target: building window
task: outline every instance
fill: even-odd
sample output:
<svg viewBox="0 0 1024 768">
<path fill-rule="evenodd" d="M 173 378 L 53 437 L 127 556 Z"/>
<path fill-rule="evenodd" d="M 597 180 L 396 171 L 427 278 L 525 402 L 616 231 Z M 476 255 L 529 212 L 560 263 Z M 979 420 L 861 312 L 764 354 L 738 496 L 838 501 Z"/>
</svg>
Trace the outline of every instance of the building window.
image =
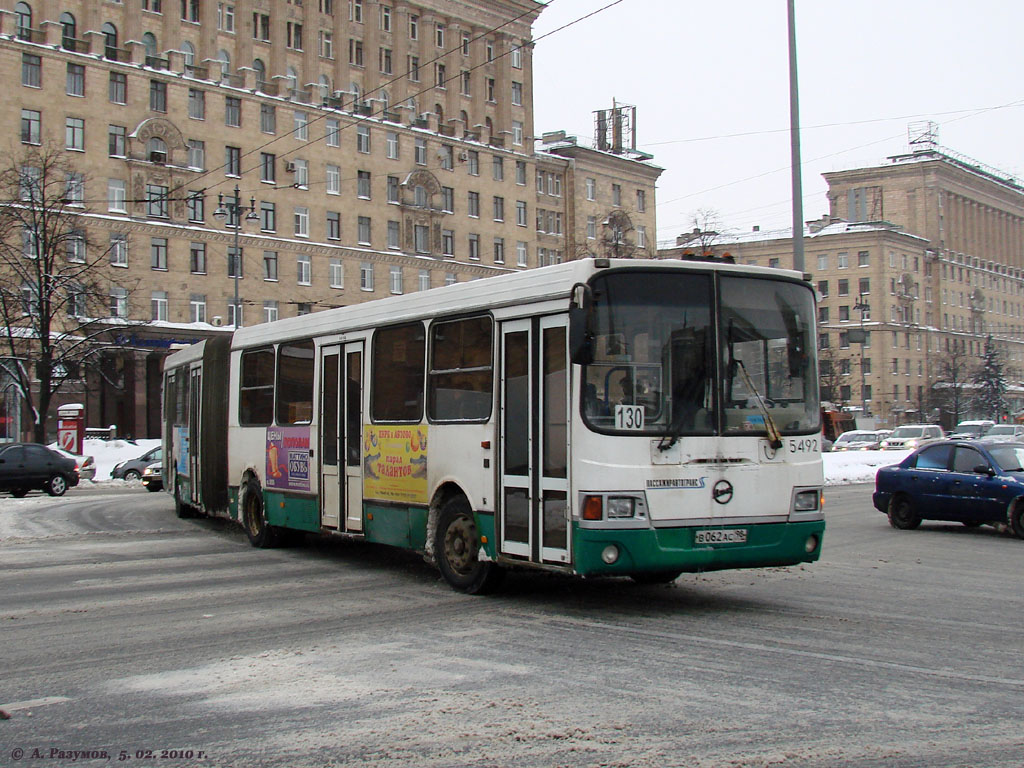
<svg viewBox="0 0 1024 768">
<path fill-rule="evenodd" d="M 304 141 L 308 141 L 308 114 L 301 111 L 295 111 L 293 117 L 293 135 L 297 140 Z"/>
<path fill-rule="evenodd" d="M 327 239 L 334 240 L 339 240 L 341 236 L 341 230 L 340 213 L 333 211 L 326 211 L 326 221 L 327 229 L 326 233 Z"/>
<path fill-rule="evenodd" d="M 118 104 L 126 104 L 127 77 L 125 73 L 119 72 L 111 72 L 109 76 L 108 97 L 110 102 Z"/>
<path fill-rule="evenodd" d="M 419 19 L 417 15 L 410 15 L 409 20 L 409 38 L 412 40 L 418 40 L 418 25 Z"/>
<path fill-rule="evenodd" d="M 869 251 L 858 251 L 858 267 L 869 267 Z"/>
<path fill-rule="evenodd" d="M 357 171 L 357 197 L 364 199 L 371 199 L 371 175 L 369 171 Z"/>
<path fill-rule="evenodd" d="M 66 91 L 67 95 L 81 97 L 85 97 L 85 66 L 68 62 L 66 74 Z"/>
<path fill-rule="evenodd" d="M 322 58 L 329 59 L 334 59 L 333 48 L 333 33 L 323 30 L 319 30 L 319 54 Z"/>
<path fill-rule="evenodd" d="M 442 252 L 444 256 L 450 257 L 454 257 L 454 230 L 442 229 Z"/>
<path fill-rule="evenodd" d="M 393 70 L 392 65 L 392 50 L 388 48 L 382 47 L 379 50 L 379 69 L 382 74 L 392 74 Z"/>
<path fill-rule="evenodd" d="M 370 136 L 370 127 L 367 125 L 361 124 L 357 126 L 357 151 L 361 153 L 370 153 L 371 149 Z"/>
<path fill-rule="evenodd" d="M 416 252 L 426 254 L 430 253 L 429 238 L 429 227 L 424 225 L 414 225 L 414 248 Z"/>
<path fill-rule="evenodd" d="M 275 322 L 279 317 L 279 308 L 277 300 L 264 300 L 263 305 L 263 312 L 264 322 Z"/>
<path fill-rule="evenodd" d="M 292 163 L 294 170 L 294 184 L 299 188 L 304 189 L 308 189 L 308 163 L 305 159 L 297 158 Z"/>
<path fill-rule="evenodd" d="M 294 210 L 294 235 L 302 237 L 308 237 L 309 231 L 309 209 L 306 207 L 296 207 Z"/>
<path fill-rule="evenodd" d="M 108 154 L 112 157 L 126 157 L 126 129 L 124 126 L 112 125 L 108 125 Z"/>
<path fill-rule="evenodd" d="M 493 201 L 493 219 L 496 221 L 504 221 L 504 198 L 499 196 L 494 196 Z"/>
<path fill-rule="evenodd" d="M 419 67 L 419 58 L 415 56 L 407 56 L 407 69 L 408 77 L 411 82 L 420 82 Z"/>
<path fill-rule="evenodd" d="M 276 179 L 276 155 L 270 153 L 260 152 L 260 179 L 262 182 L 275 183 Z"/>
<path fill-rule="evenodd" d="M 241 99 L 229 96 L 225 98 L 225 125 L 232 127 L 241 127 Z"/>
<path fill-rule="evenodd" d="M 110 245 L 109 252 L 111 265 L 115 266 L 124 267 L 128 267 L 128 241 L 126 235 L 119 233 L 111 233 L 110 238 Z"/>
<path fill-rule="evenodd" d="M 870 278 L 859 278 L 859 293 L 863 295 L 870 294 Z"/>
<path fill-rule="evenodd" d="M 349 39 L 349 63 L 354 66 L 361 67 L 364 65 L 363 52 L 363 45 L 361 41 L 354 39 Z"/>
<path fill-rule="evenodd" d="M 22 54 L 22 85 L 29 87 L 37 88 L 41 87 L 42 74 L 41 59 L 38 55 L 30 54 Z M 70 67 L 68 73 L 70 80 Z M 83 71 L 83 82 L 84 80 L 84 69 Z"/>
<path fill-rule="evenodd" d="M 527 226 L 527 215 L 528 217 L 527 204 L 525 201 L 517 201 L 516 206 L 516 224 L 523 227 Z"/>
<path fill-rule="evenodd" d="M 128 295 L 127 290 L 117 286 L 111 288 L 110 299 L 110 316 L 116 318 L 122 318 L 127 317 L 128 311 L 127 305 Z"/>
<path fill-rule="evenodd" d="M 270 104 L 261 104 L 260 119 L 260 128 L 261 132 L 269 134 L 275 134 L 276 130 L 276 110 L 274 105 Z"/>
<path fill-rule="evenodd" d="M 615 206 L 621 206 L 621 185 L 617 184 L 612 184 L 612 204 Z"/>
<path fill-rule="evenodd" d="M 371 244 L 371 217 L 359 216 L 357 220 L 357 239 L 359 243 L 368 245 Z"/>
<path fill-rule="evenodd" d="M 374 291 L 374 267 L 372 263 L 364 262 L 360 264 L 360 289 L 366 291 Z"/>
<path fill-rule="evenodd" d="M 837 253 L 837 268 L 844 269 L 849 267 L 849 262 L 848 253 Z"/>
<path fill-rule="evenodd" d="M 303 50 L 303 25 L 298 23 L 290 21 L 286 23 L 286 47 L 291 49 L 300 51 Z"/>
<path fill-rule="evenodd" d="M 442 211 L 446 213 L 454 213 L 454 189 L 450 187 L 444 186 L 441 188 L 442 206 Z"/>
<path fill-rule="evenodd" d="M 168 242 L 166 238 L 154 238 L 151 238 L 151 268 L 154 270 L 167 270 L 167 264 Z"/>
<path fill-rule="evenodd" d="M 266 281 L 278 281 L 278 253 L 274 251 L 265 250 L 263 254 L 263 279 Z"/>
<path fill-rule="evenodd" d="M 386 135 L 386 157 L 389 159 L 399 159 L 399 144 L 398 133 L 393 131 L 388 131 Z"/>
<path fill-rule="evenodd" d="M 427 148 L 426 139 L 418 137 L 415 140 L 415 144 L 414 159 L 416 164 L 421 165 L 426 165 L 427 161 Z"/>
<path fill-rule="evenodd" d="M 445 170 L 453 171 L 454 163 L 454 156 L 453 147 L 449 145 L 442 145 L 439 152 L 440 167 Z"/>
<path fill-rule="evenodd" d="M 390 292 L 393 294 L 399 295 L 403 293 L 404 286 L 403 269 L 401 266 L 390 266 Z"/>
<path fill-rule="evenodd" d="M 188 99 L 188 116 L 193 119 L 201 120 L 205 119 L 205 92 L 198 89 L 190 88 Z"/>
<path fill-rule="evenodd" d="M 520 82 L 512 81 L 511 86 L 511 96 L 512 104 L 516 106 L 522 106 L 523 102 L 523 84 Z"/>
<path fill-rule="evenodd" d="M 849 281 L 846 279 L 839 279 L 838 282 L 838 296 L 849 296 Z"/>
<path fill-rule="evenodd" d="M 297 254 L 297 285 L 311 285 L 311 257 L 307 254 Z"/>
<path fill-rule="evenodd" d="M 167 113 L 167 83 L 156 80 L 150 80 L 150 110 L 163 113 Z"/>
<path fill-rule="evenodd" d="M 325 129 L 325 140 L 326 146 L 333 147 L 340 147 L 340 121 L 330 118 L 326 120 Z"/>
<path fill-rule="evenodd" d="M 495 237 L 493 243 L 493 249 L 494 263 L 499 264 L 504 263 L 504 238 L 499 237 Z"/>
<path fill-rule="evenodd" d="M 241 152 L 239 147 L 225 146 L 225 176 L 240 176 L 241 172 Z"/>
<path fill-rule="evenodd" d="M 528 246 L 525 241 L 517 241 L 517 266 L 523 267 L 527 267 L 527 260 Z"/>
<path fill-rule="evenodd" d="M 343 263 L 341 259 L 333 258 L 329 260 L 329 284 L 331 288 L 340 289 L 344 289 L 344 276 Z"/>
<path fill-rule="evenodd" d="M 585 178 L 585 193 L 587 201 L 594 201 L 596 193 L 596 180 L 593 178 Z"/>
<path fill-rule="evenodd" d="M 494 180 L 499 181 L 504 181 L 504 173 L 503 158 L 500 156 L 493 156 L 492 161 L 492 175 Z"/>
<path fill-rule="evenodd" d="M 206 295 L 190 294 L 190 307 L 189 316 L 190 322 L 206 322 Z"/>
<path fill-rule="evenodd" d="M 261 202 L 260 211 L 260 230 L 266 232 L 276 232 L 276 205 L 271 202 Z"/>
<path fill-rule="evenodd" d="M 190 272 L 194 274 L 205 274 L 207 270 L 206 261 L 206 244 L 203 242 L 190 242 Z"/>
<path fill-rule="evenodd" d="M 400 186 L 399 181 L 399 177 L 395 176 L 388 176 L 386 182 L 386 186 L 387 202 L 392 203 L 396 203 L 400 202 L 399 193 Z"/>
<path fill-rule="evenodd" d="M 400 224 L 398 221 L 390 220 L 387 223 L 387 247 L 390 249 L 400 249 Z"/>
<path fill-rule="evenodd" d="M 39 145 L 41 142 L 41 115 L 39 111 L 24 109 L 21 112 L 21 143 Z"/>
<path fill-rule="evenodd" d="M 168 186 L 148 184 L 146 187 L 146 196 L 147 214 L 149 217 L 168 218 Z"/>
<path fill-rule="evenodd" d="M 118 179 L 108 179 L 108 211 L 118 213 L 127 213 L 126 202 L 126 184 L 124 180 Z"/>
</svg>

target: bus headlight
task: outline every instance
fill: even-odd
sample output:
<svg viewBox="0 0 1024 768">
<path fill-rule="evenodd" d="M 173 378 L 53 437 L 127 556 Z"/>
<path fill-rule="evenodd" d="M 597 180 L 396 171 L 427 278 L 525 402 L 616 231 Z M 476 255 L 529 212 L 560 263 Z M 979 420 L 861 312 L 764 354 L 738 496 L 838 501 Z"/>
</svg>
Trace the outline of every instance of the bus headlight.
<svg viewBox="0 0 1024 768">
<path fill-rule="evenodd" d="M 609 497 L 607 501 L 607 518 L 612 519 L 633 518 L 635 515 L 635 499 L 631 497 Z"/>
<path fill-rule="evenodd" d="M 806 538 L 805 544 L 805 551 L 809 554 L 813 553 L 817 549 L 819 545 L 819 539 L 817 535 L 811 535 Z"/>
<path fill-rule="evenodd" d="M 805 512 L 816 511 L 819 507 L 819 491 L 815 489 L 813 490 L 805 490 L 797 492 L 794 497 L 793 510 L 796 512 Z"/>
</svg>

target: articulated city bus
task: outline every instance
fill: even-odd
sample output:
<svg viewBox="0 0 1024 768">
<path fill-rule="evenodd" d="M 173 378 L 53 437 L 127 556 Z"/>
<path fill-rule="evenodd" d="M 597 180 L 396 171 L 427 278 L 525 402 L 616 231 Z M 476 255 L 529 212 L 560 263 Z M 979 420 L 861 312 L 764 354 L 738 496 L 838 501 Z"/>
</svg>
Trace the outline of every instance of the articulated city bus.
<svg viewBox="0 0 1024 768">
<path fill-rule="evenodd" d="M 456 590 L 479 594 L 493 589 L 508 568 L 531 567 L 585 576 L 620 575 L 651 583 L 673 580 L 683 572 L 798 564 L 819 558 L 824 530 L 814 291 L 799 273 L 710 262 L 586 259 L 258 325 L 175 352 L 166 360 L 164 399 L 165 486 L 174 496 L 178 514 L 222 515 L 242 523 L 254 547 L 272 547 L 292 532 L 334 534 L 421 551 Z"/>
</svg>

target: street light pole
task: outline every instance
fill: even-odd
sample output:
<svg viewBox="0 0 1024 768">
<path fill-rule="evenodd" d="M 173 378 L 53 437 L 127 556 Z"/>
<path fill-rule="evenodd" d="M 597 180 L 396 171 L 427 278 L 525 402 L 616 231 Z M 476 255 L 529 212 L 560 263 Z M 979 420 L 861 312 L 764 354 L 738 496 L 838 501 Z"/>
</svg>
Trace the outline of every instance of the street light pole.
<svg viewBox="0 0 1024 768">
<path fill-rule="evenodd" d="M 231 260 L 234 283 L 233 324 L 235 328 L 241 327 L 240 319 L 239 280 L 241 268 L 241 255 L 239 247 L 239 233 L 242 223 L 242 212 L 246 213 L 245 219 L 250 221 L 257 220 L 258 216 L 255 211 L 256 206 L 254 197 L 251 197 L 249 206 L 244 206 L 240 203 L 240 187 L 236 184 L 233 191 L 233 198 L 225 204 L 223 193 L 218 194 L 218 207 L 212 215 L 219 220 L 223 221 L 230 218 L 234 225 L 234 241 L 232 261 Z"/>
<path fill-rule="evenodd" d="M 867 401 L 865 394 L 865 381 L 864 349 L 866 344 L 866 334 L 864 327 L 865 314 L 869 311 L 870 307 L 865 301 L 863 292 L 858 296 L 858 302 L 854 307 L 855 311 L 859 311 L 860 315 L 860 327 L 861 349 L 860 362 L 861 384 L 862 408 L 862 416 L 866 418 L 868 416 Z"/>
</svg>

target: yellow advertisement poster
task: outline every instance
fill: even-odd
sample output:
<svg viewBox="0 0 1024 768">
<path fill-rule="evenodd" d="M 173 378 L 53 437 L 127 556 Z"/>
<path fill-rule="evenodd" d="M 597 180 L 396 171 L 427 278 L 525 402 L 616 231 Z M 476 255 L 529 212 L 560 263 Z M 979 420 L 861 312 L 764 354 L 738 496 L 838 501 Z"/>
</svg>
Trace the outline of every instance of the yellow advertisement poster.
<svg viewBox="0 0 1024 768">
<path fill-rule="evenodd" d="M 366 425 L 364 429 L 363 460 L 363 479 L 364 497 L 378 500 L 417 503 L 427 503 L 427 425 L 401 426 Z"/>
</svg>

